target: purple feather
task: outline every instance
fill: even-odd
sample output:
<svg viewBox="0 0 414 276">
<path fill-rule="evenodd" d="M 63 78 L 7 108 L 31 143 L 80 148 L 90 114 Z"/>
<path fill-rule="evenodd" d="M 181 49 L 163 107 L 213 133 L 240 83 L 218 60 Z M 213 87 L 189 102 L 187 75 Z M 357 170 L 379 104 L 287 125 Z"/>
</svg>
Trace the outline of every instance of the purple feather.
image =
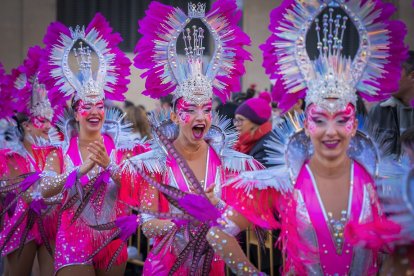
<svg viewBox="0 0 414 276">
<path fill-rule="evenodd" d="M 72 188 L 76 182 L 77 180 L 77 175 L 78 171 L 76 170 L 75 170 L 71 172 L 68 176 L 66 180 L 66 182 L 64 186 L 64 189 L 67 190 Z"/>
<path fill-rule="evenodd" d="M 95 181 L 94 185 L 94 189 L 97 189 L 100 185 L 105 183 L 108 184 L 110 179 L 110 172 L 106 170 L 99 175 Z"/>
<path fill-rule="evenodd" d="M 125 241 L 126 240 L 137 231 L 137 229 L 139 226 L 139 217 L 135 215 L 130 215 L 132 216 L 127 216 L 118 218 L 115 222 L 115 225 L 119 228 L 120 232 L 119 237 L 120 239 Z"/>
<path fill-rule="evenodd" d="M 201 222 L 207 222 L 212 224 L 216 224 L 217 219 L 221 217 L 220 213 L 211 203 L 207 198 L 199 195 L 193 194 L 187 194 L 178 200 L 179 205 L 183 207 L 187 212 Z"/>
<path fill-rule="evenodd" d="M 43 199 L 35 199 L 37 200 L 33 200 L 30 205 L 30 208 L 39 215 L 41 215 L 42 210 L 46 209 L 47 207 Z"/>
<path fill-rule="evenodd" d="M 31 187 L 34 183 L 40 179 L 40 172 L 35 172 L 27 177 L 20 183 L 20 187 L 22 191 L 25 191 Z"/>
</svg>

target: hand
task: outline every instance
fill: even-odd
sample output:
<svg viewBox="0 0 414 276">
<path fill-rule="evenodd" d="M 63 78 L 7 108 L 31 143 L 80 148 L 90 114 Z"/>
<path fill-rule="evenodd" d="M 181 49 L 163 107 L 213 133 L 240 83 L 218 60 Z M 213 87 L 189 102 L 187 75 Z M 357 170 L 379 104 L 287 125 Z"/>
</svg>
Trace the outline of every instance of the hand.
<svg viewBox="0 0 414 276">
<path fill-rule="evenodd" d="M 81 166 L 80 165 L 79 172 L 80 176 L 84 176 L 85 175 L 95 166 L 95 162 L 91 160 L 91 154 Z"/>
<path fill-rule="evenodd" d="M 211 185 L 210 187 L 206 188 L 205 193 L 207 197 L 214 206 L 216 206 L 218 204 L 219 200 L 215 195 L 214 191 L 215 185 L 216 184 Z"/>
<path fill-rule="evenodd" d="M 92 158 L 90 159 L 96 163 L 96 164 L 104 169 L 106 169 L 110 163 L 110 159 L 107 152 L 103 142 L 103 138 L 101 138 L 101 140 L 90 143 L 87 149 L 92 154 L 90 158 Z"/>
</svg>

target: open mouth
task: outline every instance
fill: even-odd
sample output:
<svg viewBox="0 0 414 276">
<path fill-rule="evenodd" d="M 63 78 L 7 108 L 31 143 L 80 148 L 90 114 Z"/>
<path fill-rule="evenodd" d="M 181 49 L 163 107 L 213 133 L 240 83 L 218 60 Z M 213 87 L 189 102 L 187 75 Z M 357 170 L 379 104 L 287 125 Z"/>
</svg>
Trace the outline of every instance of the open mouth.
<svg viewBox="0 0 414 276">
<path fill-rule="evenodd" d="M 331 140 L 327 141 L 323 141 L 322 143 L 329 149 L 334 149 L 339 145 L 340 141 L 341 140 Z"/>
<path fill-rule="evenodd" d="M 98 118 L 93 117 L 88 119 L 87 118 L 87 122 L 91 125 L 94 126 L 98 126 L 101 120 Z"/>
<path fill-rule="evenodd" d="M 205 125 L 203 124 L 200 124 L 193 126 L 192 130 L 194 138 L 197 139 L 201 139 L 203 136 L 205 128 Z"/>
</svg>

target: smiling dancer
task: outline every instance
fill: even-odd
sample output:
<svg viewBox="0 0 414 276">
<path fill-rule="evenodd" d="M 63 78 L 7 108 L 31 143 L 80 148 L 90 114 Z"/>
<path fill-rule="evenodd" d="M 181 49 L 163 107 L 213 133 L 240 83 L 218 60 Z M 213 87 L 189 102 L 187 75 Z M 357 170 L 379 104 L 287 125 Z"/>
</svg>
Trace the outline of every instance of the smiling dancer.
<svg viewBox="0 0 414 276">
<path fill-rule="evenodd" d="M 384 234 L 391 236 L 399 231 L 399 226 L 385 219 L 380 210 L 374 180 L 378 172 L 378 150 L 367 136 L 357 130 L 356 109 L 356 92 L 367 99 L 376 100 L 389 96 L 398 84 L 401 64 L 407 54 L 403 42 L 405 27 L 402 23 L 388 20 L 394 10 L 392 5 L 375 0 L 361 1 L 342 1 L 338 0 L 324 1 L 314 0 L 308 1 L 288 0 L 272 11 L 270 28 L 272 35 L 263 46 L 265 70 L 274 78 L 278 78 L 275 96 L 284 110 L 288 110 L 300 97 L 305 97 L 306 111 L 303 126 L 301 117 L 290 120 L 274 131 L 278 139 L 267 145 L 280 153 L 269 156 L 269 161 L 279 166 L 264 171 L 244 173 L 228 184 L 239 191 L 231 194 L 227 202 L 243 215 L 254 219 L 254 204 L 249 201 L 259 193 L 269 192 L 268 199 L 258 201 L 263 205 L 269 204 L 267 211 L 279 214 L 281 232 L 280 243 L 284 256 L 284 274 L 292 275 L 375 275 L 378 269 L 378 252 L 389 241 Z M 216 227 L 211 230 L 209 239 L 233 271 L 239 274 L 249 274 L 243 267 L 249 267 L 249 263 L 231 237 Z M 359 48 L 354 56 L 345 55 L 345 33 L 353 29 L 359 33 Z M 311 59 L 308 49 L 317 48 L 317 55 Z M 316 46 L 311 43 L 313 35 L 318 37 Z M 258 220 L 267 213 L 258 213 Z M 313 27 L 317 32 L 312 34 Z"/>
<path fill-rule="evenodd" d="M 51 92 L 53 97 L 72 97 L 71 108 L 57 124 L 64 137 L 60 144 L 56 130 L 52 130 L 51 141 L 55 146 L 60 146 L 58 157 L 48 158 L 42 185 L 42 196 L 50 197 L 60 193 L 64 195 L 59 227 L 57 235 L 57 243 L 55 255 L 55 270 L 58 275 L 118 275 L 123 274 L 127 258 L 125 242 L 117 240 L 105 247 L 100 254 L 90 260 L 90 255 L 110 238 L 111 233 L 100 233 L 87 226 L 114 219 L 126 211 L 122 202 L 131 190 L 131 183 L 124 181 L 118 167 L 122 160 L 129 155 L 138 153 L 141 149 L 134 141 L 135 137 L 128 126 L 122 123 L 123 116 L 116 111 L 105 109 L 104 99 L 122 100 L 127 89 L 130 61 L 117 47 L 121 39 L 118 33 L 113 33 L 108 23 L 101 14 L 97 14 L 86 28 L 77 26 L 74 30 L 57 22 L 50 25 L 44 40 L 47 48 L 47 56 L 43 65 L 41 77 L 49 88 L 54 88 Z M 103 271 L 114 264 L 108 272 Z"/>
<path fill-rule="evenodd" d="M 40 273 L 44 275 L 53 275 L 53 251 L 55 240 L 59 198 L 55 198 L 45 201 L 40 194 L 39 175 L 44 167 L 44 160 L 33 146 L 34 139 L 41 138 L 46 139 L 54 117 L 54 113 L 44 85 L 38 80 L 40 61 L 45 54 L 44 50 L 37 46 L 29 49 L 27 57 L 22 65 L 18 68 L 13 70 L 8 82 L 8 91 L 1 92 L 11 94 L 8 101 L 3 102 L 3 110 L 18 111 L 13 118 L 18 126 L 8 131 L 8 142 L 1 158 L 1 174 L 3 179 L 8 179 L 2 189 L 6 196 L 2 216 L 4 216 L 0 241 L 2 255 L 6 255 L 11 275 L 30 275 L 36 253 L 39 261 Z M 57 101 L 52 106 L 57 107 Z M 11 111 L 8 116 L 12 115 Z"/>
</svg>

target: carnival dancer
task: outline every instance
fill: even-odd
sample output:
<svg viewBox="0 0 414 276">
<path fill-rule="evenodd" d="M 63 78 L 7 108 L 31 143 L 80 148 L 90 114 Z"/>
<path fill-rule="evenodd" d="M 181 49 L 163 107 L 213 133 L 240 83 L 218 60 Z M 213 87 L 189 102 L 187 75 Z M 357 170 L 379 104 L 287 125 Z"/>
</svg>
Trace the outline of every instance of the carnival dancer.
<svg viewBox="0 0 414 276">
<path fill-rule="evenodd" d="M 389 19 L 394 9 L 392 5 L 375 0 L 362 1 L 318 0 L 306 1 L 288 0 L 272 11 L 270 29 L 272 34 L 263 47 L 265 71 L 278 80 L 275 97 L 283 109 L 287 110 L 300 98 L 305 96 L 306 108 L 304 123 L 299 117 L 275 129 L 276 140 L 267 146 L 280 152 L 269 156 L 269 161 L 277 165 L 274 169 L 244 173 L 227 185 L 240 190 L 231 194 L 227 202 L 238 211 L 254 221 L 254 210 L 256 202 L 250 202 L 250 197 L 255 198 L 259 192 L 269 194 L 267 199 L 258 201 L 263 205 L 268 203 L 267 211 L 277 213 L 280 218 L 281 237 L 279 241 L 284 255 L 284 274 L 292 275 L 375 275 L 378 269 L 378 253 L 389 240 L 383 237 L 391 237 L 400 230 L 399 226 L 386 219 L 381 212 L 374 183 L 378 172 L 378 150 L 368 136 L 357 130 L 358 122 L 355 115 L 356 91 L 362 96 L 371 100 L 381 99 L 390 95 L 398 85 L 400 66 L 406 55 L 406 49 L 403 43 L 405 28 L 403 24 Z M 250 267 L 231 237 L 216 227 L 210 231 L 209 239 L 230 267 L 237 273 L 244 274 L 243 266 Z M 358 31 L 359 45 L 355 55 L 347 54 L 345 45 L 346 32 L 352 30 Z M 314 35 L 317 43 L 314 48 L 311 41 Z M 313 55 L 308 53 L 313 48 L 317 49 Z M 258 214 L 258 219 L 265 214 Z"/>
<path fill-rule="evenodd" d="M 147 238 L 154 238 L 154 245 L 144 264 L 144 275 L 224 275 L 224 262 L 213 251 L 206 240 L 206 236 L 209 226 L 203 223 L 201 218 L 204 211 L 202 207 L 195 211 L 199 213 L 194 222 L 183 207 L 198 199 L 215 210 L 213 216 L 232 209 L 225 204 L 227 194 L 221 192 L 221 185 L 242 171 L 256 169 L 262 167 L 251 157 L 230 149 L 237 138 L 234 130 L 228 129 L 231 121 L 215 117 L 212 113 L 212 98 L 214 94 L 226 100 L 232 91 L 239 91 L 239 78 L 244 72 L 244 61 L 251 57 L 242 47 L 250 44 L 250 38 L 236 25 L 241 15 L 234 0 L 219 0 L 213 4 L 209 13 L 205 14 L 206 4 L 189 4 L 188 16 L 182 10 L 155 2 L 151 3 L 144 19 L 139 22 L 142 37 L 136 48 L 135 66 L 144 70 L 143 76 L 147 76 L 144 94 L 157 98 L 172 93 L 174 97 L 174 107 L 170 118 L 162 118 L 162 114 L 153 114 L 150 119 L 152 123 L 154 142 L 151 147 L 151 151 L 132 158 L 125 164 L 135 173 L 140 174 L 140 209 L 143 213 L 137 217 L 133 217 L 107 225 L 117 228 L 121 231 L 120 236 L 127 237 L 125 229 L 134 230 L 130 225 L 142 224 L 142 229 Z M 208 30 L 215 44 L 214 51 L 209 63 L 203 67 L 204 38 L 205 30 Z M 185 57 L 180 59 L 175 46 L 179 38 L 185 41 Z M 196 17 L 206 26 L 195 26 L 185 27 Z M 230 235 L 238 234 L 238 226 L 234 224 L 226 229 Z"/>
<path fill-rule="evenodd" d="M 122 200 L 128 200 L 128 195 L 131 191 L 131 183 L 123 181 L 118 166 L 128 155 L 137 154 L 141 149 L 130 129 L 129 125 L 122 122 L 123 116 L 115 110 L 107 110 L 104 105 L 104 99 L 122 101 L 127 90 L 130 61 L 117 46 L 121 39 L 118 33 L 114 33 L 105 18 L 98 12 L 87 27 L 68 28 L 57 21 L 51 24 L 44 39 L 47 51 L 47 56 L 42 66 L 41 78 L 51 90 L 52 97 L 62 97 L 69 99 L 72 95 L 72 103 L 70 108 L 57 124 L 64 137 L 60 144 L 57 133 L 53 128 L 50 135 L 51 143 L 59 148 L 59 158 L 54 157 L 48 158 L 42 181 L 42 193 L 44 197 L 50 197 L 62 192 L 64 196 L 57 237 L 55 256 L 55 272 L 59 275 L 72 275 L 78 273 L 82 275 L 123 275 L 127 258 L 126 245 L 123 241 L 117 240 L 108 245 L 93 259 L 89 258 L 107 239 L 111 240 L 111 233 L 101 233 L 92 229 L 88 225 L 109 221 L 126 212 Z M 113 266 L 107 273 L 105 269 L 109 266 Z"/>
<path fill-rule="evenodd" d="M 33 146 L 34 139 L 46 139 L 54 117 L 54 112 L 45 87 L 38 79 L 40 61 L 46 52 L 38 46 L 29 48 L 27 57 L 22 65 L 13 71 L 2 94 L 10 94 L 8 100 L 2 102 L 2 109 L 9 114 L 1 113 L 10 119 L 14 119 L 16 126 L 9 128 L 6 132 L 6 148 L 1 151 L 0 174 L 3 181 L 1 192 L 5 195 L 3 204 L 2 217 L 2 230 L 0 234 L 0 249 L 3 256 L 7 256 L 9 275 L 30 275 L 36 254 L 39 260 L 40 274 L 45 275 L 53 275 L 53 251 L 56 234 L 57 215 L 59 199 L 55 198 L 45 201 L 41 196 L 40 192 L 39 175 L 43 169 L 44 161 L 41 155 L 37 153 Z M 52 106 L 57 107 L 60 103 L 56 100 Z"/>
</svg>

